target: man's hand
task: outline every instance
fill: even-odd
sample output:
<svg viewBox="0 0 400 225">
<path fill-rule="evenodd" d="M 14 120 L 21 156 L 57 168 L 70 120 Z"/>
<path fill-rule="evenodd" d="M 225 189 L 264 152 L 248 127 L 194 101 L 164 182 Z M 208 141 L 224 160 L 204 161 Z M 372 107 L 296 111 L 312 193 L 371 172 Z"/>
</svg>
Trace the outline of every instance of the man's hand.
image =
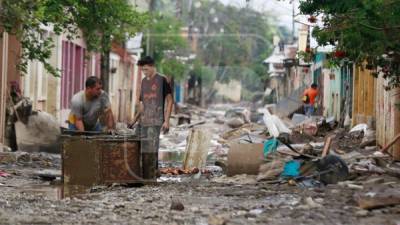
<svg viewBox="0 0 400 225">
<path fill-rule="evenodd" d="M 133 129 L 134 125 L 135 127 L 136 121 L 134 121 L 130 123 L 129 122 L 128 127 L 129 129 Z"/>
<path fill-rule="evenodd" d="M 161 128 L 164 134 L 168 133 L 169 132 L 169 128 L 170 128 L 169 122 L 165 121 L 162 126 L 162 128 Z"/>
</svg>

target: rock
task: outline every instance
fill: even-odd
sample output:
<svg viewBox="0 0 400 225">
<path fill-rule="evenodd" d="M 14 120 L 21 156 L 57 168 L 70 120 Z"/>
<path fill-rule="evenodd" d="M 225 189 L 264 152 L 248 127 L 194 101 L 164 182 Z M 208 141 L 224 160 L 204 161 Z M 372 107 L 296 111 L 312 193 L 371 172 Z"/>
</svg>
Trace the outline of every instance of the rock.
<svg viewBox="0 0 400 225">
<path fill-rule="evenodd" d="M 181 202 L 176 200 L 172 200 L 172 202 L 170 208 L 171 210 L 182 211 L 184 210 L 184 206 Z"/>
<path fill-rule="evenodd" d="M 241 127 L 245 123 L 243 119 L 239 118 L 234 118 L 227 120 L 226 123 L 229 127 L 233 128 L 237 128 Z"/>
</svg>

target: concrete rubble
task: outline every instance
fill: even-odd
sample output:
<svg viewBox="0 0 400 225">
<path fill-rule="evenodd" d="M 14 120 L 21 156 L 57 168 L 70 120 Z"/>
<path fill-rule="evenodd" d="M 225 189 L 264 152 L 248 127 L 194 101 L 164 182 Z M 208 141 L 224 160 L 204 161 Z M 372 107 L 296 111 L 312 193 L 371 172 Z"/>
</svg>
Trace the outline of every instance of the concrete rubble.
<svg viewBox="0 0 400 225">
<path fill-rule="evenodd" d="M 172 126 L 169 133 L 161 135 L 159 156 L 161 176 L 156 185 L 133 186 L 117 183 L 111 185 L 91 187 L 69 186 L 62 185 L 61 158 L 59 154 L 40 152 L 9 151 L 0 153 L 0 192 L 3 197 L 0 201 L 0 221 L 7 224 L 37 223 L 42 224 L 69 224 L 79 220 L 83 223 L 126 224 L 134 223 L 171 224 L 321 224 L 357 224 L 395 224 L 400 222 L 400 181 L 400 163 L 393 161 L 389 154 L 380 152 L 380 147 L 373 142 L 373 128 L 361 125 L 350 131 L 340 128 L 332 118 L 307 118 L 297 113 L 291 118 L 281 118 L 263 108 L 261 120 L 252 123 L 250 112 L 245 105 L 215 105 L 205 109 L 189 105 L 182 108 L 180 114 L 171 119 Z M 135 133 L 123 124 L 117 124 L 119 134 Z M 232 119 L 242 120 L 233 126 Z"/>
</svg>

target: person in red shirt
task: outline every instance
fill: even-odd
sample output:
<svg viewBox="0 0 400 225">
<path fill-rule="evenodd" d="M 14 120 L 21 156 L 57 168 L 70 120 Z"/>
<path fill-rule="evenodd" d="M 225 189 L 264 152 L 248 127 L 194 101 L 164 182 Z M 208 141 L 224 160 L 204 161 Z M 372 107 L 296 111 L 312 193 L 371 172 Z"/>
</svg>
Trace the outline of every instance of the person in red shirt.
<svg viewBox="0 0 400 225">
<path fill-rule="evenodd" d="M 303 98 L 304 107 L 305 115 L 309 117 L 313 115 L 315 110 L 315 106 L 316 98 L 318 97 L 319 93 L 317 88 L 318 88 L 317 84 L 313 83 L 310 88 L 309 88 L 304 91 Z"/>
</svg>

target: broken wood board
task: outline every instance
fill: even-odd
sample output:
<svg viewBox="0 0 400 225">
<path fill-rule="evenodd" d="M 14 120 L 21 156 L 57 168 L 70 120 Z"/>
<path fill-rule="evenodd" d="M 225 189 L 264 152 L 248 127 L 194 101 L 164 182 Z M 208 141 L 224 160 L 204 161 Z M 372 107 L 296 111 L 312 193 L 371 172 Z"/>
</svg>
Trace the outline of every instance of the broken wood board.
<svg viewBox="0 0 400 225">
<path fill-rule="evenodd" d="M 245 144 L 233 143 L 228 152 L 228 159 L 227 176 L 233 176 L 239 174 L 244 174 L 257 175 L 259 171 L 259 167 L 264 163 L 264 155 L 263 151 L 264 145 L 262 144 Z"/>
<path fill-rule="evenodd" d="M 321 157 L 324 157 L 328 155 L 330 151 L 330 147 L 332 142 L 332 137 L 328 137 L 325 142 Z"/>
<path fill-rule="evenodd" d="M 212 137 L 211 133 L 204 129 L 197 128 L 191 130 L 188 139 L 183 164 L 183 168 L 186 170 L 194 168 L 202 168 L 206 166 L 206 162 L 208 154 L 208 151 Z"/>
<path fill-rule="evenodd" d="M 392 206 L 396 205 L 400 205 L 400 191 L 392 188 L 393 189 L 386 189 L 378 192 L 368 192 L 360 194 L 355 196 L 355 199 L 361 209 L 374 209 Z"/>
<path fill-rule="evenodd" d="M 246 124 L 238 128 L 230 130 L 231 131 L 226 132 L 220 136 L 224 139 L 229 140 L 230 140 L 238 138 L 243 135 L 248 133 L 252 133 L 253 132 L 258 131 L 261 133 L 266 129 L 265 126 L 262 126 L 257 124 L 249 123 L 250 124 Z"/>
<path fill-rule="evenodd" d="M 305 145 L 309 144 L 315 149 L 319 149 L 323 147 L 324 147 L 325 143 L 321 142 L 317 142 L 319 143 L 313 143 L 295 144 L 290 145 L 295 149 L 299 151 L 301 151 L 305 146 Z M 284 145 L 280 145 L 277 149 L 277 151 L 283 154 L 285 154 L 293 156 L 299 156 L 299 154 L 295 152 L 294 152 L 288 148 L 288 147 Z"/>
</svg>

